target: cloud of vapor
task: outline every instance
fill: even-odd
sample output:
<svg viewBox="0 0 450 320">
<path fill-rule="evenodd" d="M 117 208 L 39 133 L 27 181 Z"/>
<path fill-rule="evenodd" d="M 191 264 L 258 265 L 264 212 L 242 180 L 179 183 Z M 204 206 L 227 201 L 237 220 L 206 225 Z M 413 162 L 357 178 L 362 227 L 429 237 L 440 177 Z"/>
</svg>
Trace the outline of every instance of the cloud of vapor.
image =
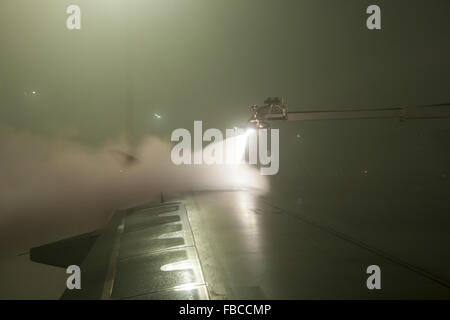
<svg viewBox="0 0 450 320">
<path fill-rule="evenodd" d="M 171 144 L 158 138 L 150 137 L 143 140 L 133 153 L 138 160 L 124 156 L 125 145 L 119 141 L 108 143 L 99 148 L 91 148 L 66 140 L 37 137 L 27 133 L 21 133 L 8 129 L 0 129 L 0 254 L 11 251 L 26 250 L 30 247 L 92 230 L 104 226 L 115 209 L 149 201 L 159 199 L 161 192 L 166 195 L 198 190 L 213 189 L 218 190 L 240 188 L 251 188 L 264 192 L 267 188 L 267 182 L 257 169 L 241 165 L 237 166 L 223 165 L 210 166 L 204 165 L 174 165 L 170 159 Z"/>
</svg>

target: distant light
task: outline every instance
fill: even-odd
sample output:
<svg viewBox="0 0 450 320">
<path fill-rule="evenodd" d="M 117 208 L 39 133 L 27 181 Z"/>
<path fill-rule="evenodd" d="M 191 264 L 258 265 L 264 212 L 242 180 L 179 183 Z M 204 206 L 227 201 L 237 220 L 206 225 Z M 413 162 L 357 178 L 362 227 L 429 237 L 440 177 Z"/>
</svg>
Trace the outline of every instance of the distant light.
<svg viewBox="0 0 450 320">
<path fill-rule="evenodd" d="M 161 117 L 161 115 L 156 113 L 153 114 L 155 118 L 160 119 Z"/>
<path fill-rule="evenodd" d="M 37 92 L 33 90 L 31 93 L 33 94 L 31 95 L 35 95 L 36 93 Z"/>
</svg>

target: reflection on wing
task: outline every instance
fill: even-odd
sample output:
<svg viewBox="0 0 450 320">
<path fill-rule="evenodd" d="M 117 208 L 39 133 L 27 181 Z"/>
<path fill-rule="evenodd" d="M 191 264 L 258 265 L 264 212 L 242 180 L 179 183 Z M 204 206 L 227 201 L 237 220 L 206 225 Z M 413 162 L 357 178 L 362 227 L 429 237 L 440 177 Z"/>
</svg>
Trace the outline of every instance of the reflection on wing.
<svg viewBox="0 0 450 320">
<path fill-rule="evenodd" d="M 75 260 L 66 259 L 55 265 L 66 267 L 71 264 L 81 263 L 82 277 L 82 290 L 65 290 L 62 299 L 209 299 L 194 243 L 185 208 L 181 203 L 168 203 L 162 205 L 147 207 L 139 207 L 117 212 L 82 262 L 79 257 Z M 56 246 L 61 247 L 59 243 L 31 249 L 32 253 L 46 253 L 47 259 L 36 259 L 37 254 L 32 255 L 33 261 L 45 263 L 53 262 L 52 253 L 57 257 L 61 251 L 49 250 Z"/>
</svg>

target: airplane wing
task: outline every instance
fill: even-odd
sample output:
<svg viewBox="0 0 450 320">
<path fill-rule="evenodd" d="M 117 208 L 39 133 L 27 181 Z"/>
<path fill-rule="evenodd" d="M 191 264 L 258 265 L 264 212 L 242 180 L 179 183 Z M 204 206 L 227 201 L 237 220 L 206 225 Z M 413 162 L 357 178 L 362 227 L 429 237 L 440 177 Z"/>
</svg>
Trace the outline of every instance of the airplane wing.
<svg viewBox="0 0 450 320">
<path fill-rule="evenodd" d="M 363 235 L 356 229 L 343 229 L 342 225 L 332 225 L 323 219 L 305 214 L 303 210 L 268 195 L 262 196 L 246 190 L 194 192 L 183 196 L 180 201 L 141 206 L 117 211 L 103 230 L 30 250 L 32 261 L 64 266 L 81 262 L 81 290 L 65 290 L 61 299 L 153 299 L 157 300 L 254 299 L 320 299 L 351 298 L 355 299 L 429 298 L 449 298 L 448 270 L 442 269 L 448 261 L 445 248 L 435 253 L 438 236 L 428 240 L 416 233 L 417 238 L 434 250 L 412 252 L 407 244 L 399 253 L 386 246 L 385 238 L 396 241 L 401 225 L 398 219 L 394 222 L 396 229 L 384 230 L 383 237 Z M 366 288 L 367 267 L 373 265 L 380 266 L 383 274 L 383 291 L 375 292 Z M 426 257 L 431 254 L 440 254 L 439 265 Z M 70 253 L 77 241 L 83 249 Z M 395 220 L 390 211 L 381 214 Z M 89 250 L 90 242 L 95 239 Z"/>
<path fill-rule="evenodd" d="M 158 205 L 137 207 L 116 212 L 105 229 L 43 246 L 30 249 L 30 257 L 32 261 L 64 267 L 71 265 L 79 265 L 81 270 L 81 290 L 72 290 L 66 289 L 61 298 L 66 299 L 209 299 L 184 205 L 176 202 Z"/>
</svg>

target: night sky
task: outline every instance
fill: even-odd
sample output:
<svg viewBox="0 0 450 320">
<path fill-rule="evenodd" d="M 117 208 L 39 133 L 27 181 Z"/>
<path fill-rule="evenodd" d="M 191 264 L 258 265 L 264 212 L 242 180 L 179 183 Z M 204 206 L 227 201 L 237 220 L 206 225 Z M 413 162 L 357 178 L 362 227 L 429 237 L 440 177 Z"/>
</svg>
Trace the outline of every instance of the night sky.
<svg viewBox="0 0 450 320">
<path fill-rule="evenodd" d="M 349 107 L 368 108 L 403 105 L 430 104 L 450 101 L 450 45 L 448 41 L 450 4 L 446 1 L 376 1 L 382 11 L 382 30 L 369 31 L 366 27 L 366 9 L 373 1 L 204 1 L 121 1 L 117 0 L 75 1 L 42 0 L 32 4 L 28 0 L 3 1 L 0 5 L 0 82 L 1 124 L 41 134 L 66 136 L 84 143 L 97 144 L 124 134 L 127 124 L 126 105 L 133 105 L 133 141 L 149 134 L 168 136 L 175 127 L 192 127 L 193 120 L 203 120 L 208 127 L 231 128 L 249 118 L 249 105 L 262 102 L 267 95 L 287 97 L 291 110 L 324 110 Z M 67 7 L 73 3 L 79 5 L 82 11 L 82 30 L 68 31 L 65 25 Z M 160 114 L 164 117 L 157 122 L 152 113 Z"/>
</svg>

